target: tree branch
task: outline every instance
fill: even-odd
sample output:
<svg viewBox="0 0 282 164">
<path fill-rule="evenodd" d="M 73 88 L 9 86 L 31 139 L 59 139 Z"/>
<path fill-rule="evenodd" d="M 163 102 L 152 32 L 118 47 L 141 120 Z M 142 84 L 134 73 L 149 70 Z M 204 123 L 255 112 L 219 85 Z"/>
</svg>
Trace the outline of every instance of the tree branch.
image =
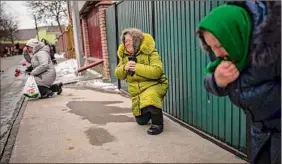
<svg viewBox="0 0 282 164">
<path fill-rule="evenodd" d="M 47 22 L 47 20 L 52 20 L 52 22 L 56 22 L 60 28 L 60 29 L 62 33 L 61 26 L 61 21 L 67 18 L 67 15 L 65 14 L 60 14 L 62 13 L 66 13 L 67 8 L 66 7 L 66 1 L 30 1 L 26 3 L 29 9 L 31 9 L 33 14 L 35 14 L 38 19 L 41 23 L 43 21 Z"/>
</svg>

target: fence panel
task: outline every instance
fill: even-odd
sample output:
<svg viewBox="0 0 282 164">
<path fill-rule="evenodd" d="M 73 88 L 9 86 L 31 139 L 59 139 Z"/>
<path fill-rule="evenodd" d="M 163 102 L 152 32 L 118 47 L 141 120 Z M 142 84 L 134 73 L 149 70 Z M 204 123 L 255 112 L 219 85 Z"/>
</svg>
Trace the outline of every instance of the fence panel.
<svg viewBox="0 0 282 164">
<path fill-rule="evenodd" d="M 132 27 L 140 29 L 145 32 L 152 33 L 151 20 L 152 13 L 151 6 L 151 1 L 122 1 L 124 2 L 118 4 L 117 7 L 118 28 L 118 36 L 120 36 L 123 29 L 127 28 Z M 127 91 L 127 86 L 125 81 L 121 81 L 121 89 Z M 118 44 L 121 44 L 120 39 L 118 39 Z"/>
<path fill-rule="evenodd" d="M 114 4 L 106 9 L 106 23 L 107 39 L 108 53 L 109 59 L 110 73 L 111 83 L 118 85 L 118 80 L 115 75 L 115 68 L 117 64 L 117 49 L 116 28 L 116 7 Z"/>
<path fill-rule="evenodd" d="M 115 36 L 120 36 L 123 29 L 129 27 L 135 27 L 154 35 L 156 42 L 156 46 L 161 56 L 164 66 L 164 70 L 169 80 L 169 89 L 164 101 L 164 111 L 176 118 L 177 118 L 218 139 L 242 152 L 246 153 L 246 117 L 242 110 L 234 106 L 227 97 L 223 98 L 217 97 L 210 94 L 206 91 L 203 85 L 204 77 L 204 67 L 209 63 L 208 55 L 202 52 L 197 40 L 196 31 L 197 26 L 200 20 L 215 7 L 224 2 L 217 1 L 123 1 L 117 5 L 117 19 L 118 25 L 117 29 L 118 35 Z M 107 10 L 107 22 L 112 22 L 112 7 L 111 11 Z M 120 89 L 127 90 L 126 82 L 122 81 Z M 118 49 L 114 45 L 108 48 L 112 53 Z M 107 35 L 113 35 L 111 27 L 107 27 Z M 119 45 L 120 39 L 116 38 Z M 113 36 L 108 36 L 108 38 L 112 38 Z M 111 41 L 111 45 L 115 43 Z"/>
</svg>

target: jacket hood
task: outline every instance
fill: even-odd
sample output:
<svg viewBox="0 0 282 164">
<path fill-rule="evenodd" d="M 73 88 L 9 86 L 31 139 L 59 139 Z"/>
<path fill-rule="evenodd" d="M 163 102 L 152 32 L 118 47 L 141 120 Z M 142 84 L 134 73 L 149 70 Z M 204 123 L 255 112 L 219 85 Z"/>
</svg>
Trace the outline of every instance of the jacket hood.
<svg viewBox="0 0 282 164">
<path fill-rule="evenodd" d="M 281 1 L 269 1 L 265 2 L 259 1 L 253 1 L 241 2 L 237 1 L 235 2 L 228 2 L 229 4 L 233 4 L 244 8 L 248 11 L 252 18 L 252 22 L 253 28 L 251 45 L 250 46 L 249 59 L 251 63 L 255 66 L 263 67 L 268 66 L 272 64 L 276 61 L 281 59 Z"/>
<path fill-rule="evenodd" d="M 252 20 L 252 32 L 251 41 L 248 59 L 250 63 L 256 66 L 260 66 L 264 67 L 273 64 L 276 60 L 281 60 L 281 22 L 281 1 L 271 1 L 267 2 L 255 1 L 235 1 L 233 2 L 227 2 L 227 4 L 239 6 L 245 8 L 251 16 Z M 203 49 L 208 50 L 208 49 L 204 40 L 200 33 L 199 37 L 200 43 Z"/>
<path fill-rule="evenodd" d="M 28 40 L 26 44 L 28 46 L 33 48 L 33 54 L 37 52 L 42 48 L 44 47 L 44 43 L 41 42 L 36 39 L 33 38 L 33 39 Z"/>
<path fill-rule="evenodd" d="M 44 51 L 48 52 L 49 54 L 50 51 L 50 47 L 48 45 L 44 45 L 41 50 Z"/>
<path fill-rule="evenodd" d="M 225 4 L 219 6 L 215 8 L 199 22 L 199 29 L 207 31 L 213 34 L 218 40 L 228 53 L 227 59 L 219 58 L 218 57 L 215 61 L 211 61 L 208 65 L 205 71 L 207 73 L 212 73 L 216 68 L 223 60 L 234 61 L 236 68 L 240 71 L 246 67 L 248 59 L 250 39 L 251 33 L 252 22 L 251 18 L 246 10 L 240 7 L 233 5 L 229 5 Z"/>
<path fill-rule="evenodd" d="M 46 50 L 47 50 L 46 45 L 45 47 L 44 43 L 40 42 L 38 44 L 33 47 L 33 54 L 37 53 L 38 51 L 44 48 Z M 47 52 L 49 52 L 48 50 Z"/>
<path fill-rule="evenodd" d="M 143 41 L 142 41 L 139 51 L 135 54 L 138 55 L 139 53 L 143 53 L 149 55 L 155 50 L 155 42 L 153 38 L 150 34 L 146 33 L 143 33 L 144 37 Z M 120 57 L 124 57 L 124 55 L 126 52 L 124 44 L 120 44 L 120 45 L 118 49 L 118 54 Z"/>
<path fill-rule="evenodd" d="M 251 46 L 250 57 L 252 64 L 256 66 L 260 66 L 265 67 L 271 65 L 277 61 L 277 60 L 281 61 L 281 2 L 279 1 L 268 1 L 270 2 L 266 2 L 266 4 L 267 16 L 264 16 L 265 19 L 262 19 L 261 23 L 257 26 L 257 29 L 254 29 L 253 38 L 252 36 L 253 41 Z"/>
</svg>

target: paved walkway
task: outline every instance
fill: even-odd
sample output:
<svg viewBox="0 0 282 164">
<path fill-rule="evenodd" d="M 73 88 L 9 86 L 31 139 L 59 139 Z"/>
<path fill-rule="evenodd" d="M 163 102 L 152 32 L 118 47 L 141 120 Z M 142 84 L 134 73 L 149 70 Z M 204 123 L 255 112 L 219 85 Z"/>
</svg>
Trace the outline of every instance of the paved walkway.
<svg viewBox="0 0 282 164">
<path fill-rule="evenodd" d="M 107 163 L 111 162 L 120 163 L 210 163 L 247 163 L 242 160 L 212 143 L 204 139 L 169 119 L 165 118 L 165 130 L 161 135 L 155 136 L 148 136 L 146 132 L 150 125 L 139 126 L 135 123 L 130 111 L 130 107 L 131 103 L 129 99 L 117 94 L 102 93 L 90 90 L 80 90 L 64 88 L 63 94 L 52 98 L 33 101 L 29 101 L 22 120 L 12 156 L 10 160 L 11 163 L 42 163 L 46 162 L 75 163 Z"/>
<path fill-rule="evenodd" d="M 2 156 L 6 156 L 5 150 L 12 146 L 11 144 L 7 142 L 10 135 L 11 137 L 12 135 L 11 130 L 18 114 L 19 112 L 19 107 L 22 103 L 24 99 L 23 100 L 22 93 L 21 93 L 23 88 L 25 84 L 26 79 L 25 75 L 20 75 L 22 76 L 15 77 L 14 74 L 15 69 L 23 69 L 24 71 L 24 67 L 20 65 L 20 61 L 24 60 L 22 56 L 15 56 L 11 57 L 1 58 L 1 74 L 0 72 L 1 80 L 1 92 L 0 90 L 1 95 L 1 99 L 0 118 L 1 116 L 0 123 L 1 124 L 0 131 L 0 149 L 1 159 L 2 161 Z"/>
</svg>

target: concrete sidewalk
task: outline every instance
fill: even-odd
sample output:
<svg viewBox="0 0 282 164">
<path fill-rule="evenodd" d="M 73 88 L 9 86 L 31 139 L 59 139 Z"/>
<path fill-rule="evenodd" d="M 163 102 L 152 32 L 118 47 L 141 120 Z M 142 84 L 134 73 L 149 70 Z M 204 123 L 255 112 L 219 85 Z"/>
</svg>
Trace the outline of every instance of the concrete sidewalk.
<svg viewBox="0 0 282 164">
<path fill-rule="evenodd" d="M 246 162 L 206 140 L 165 117 L 165 129 L 163 133 L 157 136 L 153 136 L 147 135 L 146 131 L 150 125 L 143 126 L 139 126 L 135 123 L 130 110 L 131 100 L 118 94 L 103 93 L 91 90 L 81 90 L 65 88 L 62 95 L 52 98 L 33 101 L 29 101 L 23 117 L 11 159 L 11 163 L 75 163 L 107 163 L 111 162 L 120 163 L 221 163 L 246 163 Z"/>
</svg>

